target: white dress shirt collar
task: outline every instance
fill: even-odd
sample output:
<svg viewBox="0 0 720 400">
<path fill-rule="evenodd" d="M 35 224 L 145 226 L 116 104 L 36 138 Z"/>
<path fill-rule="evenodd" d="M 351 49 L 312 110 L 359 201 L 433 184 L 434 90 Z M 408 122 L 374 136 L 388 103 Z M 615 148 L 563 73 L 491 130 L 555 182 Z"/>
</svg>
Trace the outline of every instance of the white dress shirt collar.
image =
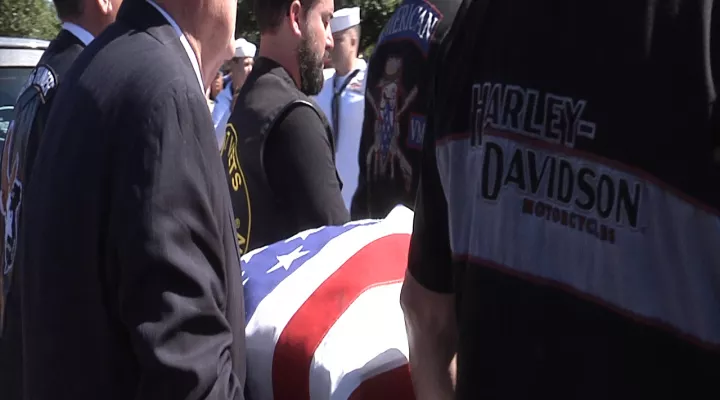
<svg viewBox="0 0 720 400">
<path fill-rule="evenodd" d="M 334 79 L 334 89 L 335 89 L 342 85 L 347 77 L 348 77 L 353 73 L 355 69 L 359 69 L 361 73 L 367 69 L 367 62 L 363 59 L 356 59 L 353 65 L 354 67 L 349 73 L 343 76 L 340 76 L 335 72 L 336 79 Z"/>
<path fill-rule="evenodd" d="M 71 22 L 62 22 L 62 28 L 68 31 L 78 38 L 82 43 L 86 46 L 90 44 L 95 37 L 85 29 L 78 25 Z"/>
<path fill-rule="evenodd" d="M 145 0 L 160 12 L 171 25 L 179 36 L 181 43 L 189 58 L 197 77 L 202 93 L 205 93 L 205 88 L 204 86 L 197 56 L 191 47 L 185 35 L 172 17 L 163 9 L 152 0 Z"/>
</svg>

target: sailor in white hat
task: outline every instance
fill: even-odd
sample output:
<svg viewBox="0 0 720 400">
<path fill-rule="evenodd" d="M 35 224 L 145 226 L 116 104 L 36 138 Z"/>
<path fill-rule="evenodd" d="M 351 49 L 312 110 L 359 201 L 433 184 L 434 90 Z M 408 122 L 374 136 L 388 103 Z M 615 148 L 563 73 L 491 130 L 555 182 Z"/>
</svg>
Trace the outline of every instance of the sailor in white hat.
<svg viewBox="0 0 720 400">
<path fill-rule="evenodd" d="M 225 127 L 234 106 L 234 100 L 252 69 L 257 48 L 257 46 L 243 38 L 235 40 L 235 51 L 234 56 L 229 62 L 231 78 L 231 83 L 226 86 L 217 96 L 212 114 L 218 145 L 221 147 L 225 137 Z"/>
<path fill-rule="evenodd" d="M 315 99 L 332 125 L 335 138 L 336 166 L 343 184 L 342 195 L 348 210 L 357 185 L 359 171 L 358 162 L 358 154 L 364 114 L 364 103 L 366 62 L 358 57 L 360 41 L 360 7 L 337 9 L 329 23 L 334 41 L 334 47 L 331 53 L 333 68 L 324 70 L 325 81 L 322 90 Z"/>
</svg>

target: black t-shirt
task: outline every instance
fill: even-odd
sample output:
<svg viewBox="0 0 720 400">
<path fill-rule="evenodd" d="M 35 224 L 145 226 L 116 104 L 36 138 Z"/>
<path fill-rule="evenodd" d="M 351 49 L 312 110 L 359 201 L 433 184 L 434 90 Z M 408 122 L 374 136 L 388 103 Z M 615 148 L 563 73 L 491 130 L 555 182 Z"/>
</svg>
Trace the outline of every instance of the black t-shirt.
<svg viewBox="0 0 720 400">
<path fill-rule="evenodd" d="M 405 0 L 398 7 L 385 26 L 379 38 L 368 67 L 365 100 L 365 113 L 358 161 L 360 171 L 357 189 L 352 201 L 351 212 L 353 218 L 384 218 L 397 203 L 413 208 L 414 204 L 421 150 L 426 124 L 429 83 L 434 70 L 434 56 L 438 46 L 451 24 L 461 0 Z"/>
<path fill-rule="evenodd" d="M 288 214 L 293 216 L 292 230 L 285 234 L 290 236 L 300 231 L 326 225 L 340 225 L 349 221 L 348 212 L 342 200 L 340 183 L 337 175 L 329 135 L 318 134 L 325 131 L 316 111 L 307 106 L 299 105 L 290 110 L 268 135 L 264 150 L 265 165 L 268 182 L 277 197 L 283 199 Z"/>
<path fill-rule="evenodd" d="M 423 166 L 409 268 L 416 279 L 430 290 L 456 294 L 459 333 L 457 394 L 459 399 L 651 399 L 715 399 L 720 378 L 720 160 L 718 156 L 720 113 L 717 109 L 717 84 L 720 80 L 720 5 L 710 0 L 664 0 L 654 3 L 556 0 L 467 0 L 443 47 L 442 70 L 453 72 L 438 74 Z"/>
</svg>

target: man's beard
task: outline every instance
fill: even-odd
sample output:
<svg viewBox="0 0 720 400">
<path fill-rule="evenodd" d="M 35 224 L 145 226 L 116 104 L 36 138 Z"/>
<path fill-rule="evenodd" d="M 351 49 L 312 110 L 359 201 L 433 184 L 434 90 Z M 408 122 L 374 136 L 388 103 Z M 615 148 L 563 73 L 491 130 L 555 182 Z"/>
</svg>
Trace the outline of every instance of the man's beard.
<svg viewBox="0 0 720 400">
<path fill-rule="evenodd" d="M 323 60 L 324 52 L 319 54 L 315 54 L 312 49 L 316 47 L 317 39 L 313 33 L 305 25 L 304 34 L 298 48 L 298 57 L 300 77 L 300 90 L 307 95 L 315 95 L 319 94 L 323 86 L 324 79 L 323 74 Z"/>
</svg>

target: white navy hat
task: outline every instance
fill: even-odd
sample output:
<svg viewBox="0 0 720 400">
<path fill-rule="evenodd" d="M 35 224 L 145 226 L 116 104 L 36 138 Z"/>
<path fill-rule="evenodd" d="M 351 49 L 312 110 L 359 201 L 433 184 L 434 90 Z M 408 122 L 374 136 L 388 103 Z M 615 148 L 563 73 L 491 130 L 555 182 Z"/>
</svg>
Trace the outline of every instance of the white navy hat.
<svg viewBox="0 0 720 400">
<path fill-rule="evenodd" d="M 256 51 L 256 46 L 252 43 L 243 38 L 235 40 L 235 52 L 234 57 L 240 57 L 238 58 L 248 57 L 252 58 L 255 57 Z"/>
<path fill-rule="evenodd" d="M 333 17 L 330 21 L 331 32 L 334 33 L 339 32 L 360 24 L 361 20 L 360 15 L 360 7 L 352 7 L 350 8 L 345 8 L 338 10 L 334 12 Z"/>
</svg>

